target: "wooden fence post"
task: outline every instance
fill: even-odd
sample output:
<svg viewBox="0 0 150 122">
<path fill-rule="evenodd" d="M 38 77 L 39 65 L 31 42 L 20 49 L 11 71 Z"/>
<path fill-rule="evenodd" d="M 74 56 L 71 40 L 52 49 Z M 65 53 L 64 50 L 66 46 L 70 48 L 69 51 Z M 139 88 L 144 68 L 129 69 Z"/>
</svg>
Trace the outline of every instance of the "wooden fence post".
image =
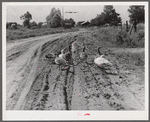
<svg viewBox="0 0 150 122">
<path fill-rule="evenodd" d="M 131 34 L 133 27 L 133 23 L 132 26 L 131 26 L 129 34 L 131 35 Z"/>
<path fill-rule="evenodd" d="M 127 20 L 126 22 L 126 31 L 128 32 L 129 31 L 128 22 Z"/>
</svg>

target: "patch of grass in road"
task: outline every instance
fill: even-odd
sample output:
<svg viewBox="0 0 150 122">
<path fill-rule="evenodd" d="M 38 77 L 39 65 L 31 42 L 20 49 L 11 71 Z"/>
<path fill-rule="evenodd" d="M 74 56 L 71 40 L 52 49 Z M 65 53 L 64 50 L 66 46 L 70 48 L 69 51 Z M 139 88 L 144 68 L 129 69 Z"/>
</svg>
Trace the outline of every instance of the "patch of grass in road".
<svg viewBox="0 0 150 122">
<path fill-rule="evenodd" d="M 6 62 L 10 60 L 13 60 L 18 57 L 24 52 L 21 51 L 17 51 L 19 52 L 16 52 L 12 54 L 6 58 Z"/>
<path fill-rule="evenodd" d="M 145 62 L 145 57 L 144 52 L 124 52 L 120 53 L 117 53 L 115 54 L 117 58 L 118 60 L 119 58 L 120 63 L 125 64 L 123 65 L 127 64 L 129 64 L 127 65 L 131 64 L 135 66 L 144 66 Z"/>
</svg>

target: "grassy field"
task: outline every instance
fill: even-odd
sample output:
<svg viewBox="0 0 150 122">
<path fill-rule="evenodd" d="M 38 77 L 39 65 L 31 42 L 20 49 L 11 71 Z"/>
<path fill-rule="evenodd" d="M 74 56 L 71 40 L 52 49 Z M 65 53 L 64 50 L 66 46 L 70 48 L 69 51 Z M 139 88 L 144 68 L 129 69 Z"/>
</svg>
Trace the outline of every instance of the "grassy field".
<svg viewBox="0 0 150 122">
<path fill-rule="evenodd" d="M 133 32 L 130 34 L 125 31 L 125 27 L 123 25 L 123 29 L 111 27 L 90 27 L 85 29 L 93 31 L 93 39 L 99 41 L 97 42 L 101 42 L 101 45 L 105 45 L 105 47 L 140 47 L 144 47 L 145 34 L 144 29 L 144 24 L 138 24 L 137 28 L 137 32 Z M 80 29 L 78 28 L 67 29 L 61 28 L 47 28 L 33 29 L 29 29 L 22 27 L 16 30 L 7 29 L 7 37 L 6 35 L 7 42 L 13 42 L 13 40 L 20 39 L 45 35 L 59 33 L 66 32 L 70 32 L 77 31 Z"/>
<path fill-rule="evenodd" d="M 21 39 L 32 37 L 40 36 L 45 35 L 58 33 L 67 32 L 71 32 L 80 30 L 77 28 L 66 29 L 62 28 L 46 28 L 30 29 L 22 27 L 20 28 L 15 30 L 9 29 L 6 30 L 6 38 L 7 42 L 12 42 L 12 40 Z"/>
<path fill-rule="evenodd" d="M 133 32 L 133 30 L 131 34 L 130 34 L 126 32 L 124 26 L 122 30 L 118 28 L 110 27 L 101 27 L 93 28 L 95 27 L 90 28 L 88 28 L 94 32 L 93 34 L 94 38 L 92 39 L 99 41 L 97 42 L 102 42 L 99 44 L 104 45 L 106 46 L 104 47 L 134 47 L 132 48 L 137 47 L 144 47 L 145 41 L 144 43 L 145 39 L 144 24 L 138 24 L 137 28 L 137 32 Z"/>
</svg>

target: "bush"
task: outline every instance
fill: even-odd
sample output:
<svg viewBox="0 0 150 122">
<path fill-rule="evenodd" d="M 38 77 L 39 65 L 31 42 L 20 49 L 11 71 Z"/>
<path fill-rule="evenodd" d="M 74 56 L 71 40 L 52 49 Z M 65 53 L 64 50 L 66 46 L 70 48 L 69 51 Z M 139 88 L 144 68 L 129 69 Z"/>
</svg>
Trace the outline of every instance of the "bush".
<svg viewBox="0 0 150 122">
<path fill-rule="evenodd" d="M 39 26 L 35 26 L 31 27 L 31 29 L 37 29 L 38 27 Z"/>
<path fill-rule="evenodd" d="M 120 46 L 124 44 L 125 43 L 129 46 L 131 46 L 131 39 L 128 35 L 126 31 L 122 30 L 121 31 L 120 30 L 116 36 L 116 40 L 118 45 Z"/>
<path fill-rule="evenodd" d="M 30 30 L 26 27 L 21 27 L 17 30 L 25 32 L 28 30 Z"/>
<path fill-rule="evenodd" d="M 140 30 L 144 30 L 145 27 L 144 24 L 140 23 L 137 25 L 137 30 L 139 31 Z"/>
<path fill-rule="evenodd" d="M 43 23 L 44 22 L 39 22 L 37 26 L 39 27 L 37 28 L 41 28 Z"/>
<path fill-rule="evenodd" d="M 41 29 L 42 28 L 47 28 L 47 25 L 42 25 Z"/>
<path fill-rule="evenodd" d="M 130 51 L 128 52 L 123 52 L 116 54 L 117 60 L 118 58 L 122 60 L 121 62 L 125 64 L 128 63 L 138 66 L 143 66 L 144 65 L 145 57 L 144 52 L 134 52 L 133 54 L 132 50 L 130 53 Z"/>
<path fill-rule="evenodd" d="M 116 37 L 117 45 L 122 46 L 126 43 L 126 46 L 129 47 L 144 47 L 145 33 L 143 28 L 144 27 L 140 25 L 138 31 L 135 33 L 133 33 L 130 35 L 125 31 L 122 30 L 117 33 Z"/>
<path fill-rule="evenodd" d="M 141 39 L 145 37 L 145 32 L 143 30 L 139 30 L 137 33 L 139 39 Z"/>
<path fill-rule="evenodd" d="M 144 39 L 145 35 L 144 33 L 141 29 L 140 31 L 136 33 L 131 35 L 130 38 L 132 38 L 132 47 L 144 47 L 145 41 L 145 37 Z"/>
</svg>

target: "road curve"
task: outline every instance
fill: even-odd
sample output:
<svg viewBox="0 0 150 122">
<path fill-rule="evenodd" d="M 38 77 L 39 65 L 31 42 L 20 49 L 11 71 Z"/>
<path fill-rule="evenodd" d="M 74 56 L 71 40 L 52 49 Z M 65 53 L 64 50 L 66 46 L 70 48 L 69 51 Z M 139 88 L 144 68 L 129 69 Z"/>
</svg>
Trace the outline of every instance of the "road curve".
<svg viewBox="0 0 150 122">
<path fill-rule="evenodd" d="M 95 55 L 95 50 L 97 45 L 92 45 L 93 41 L 90 32 L 85 30 L 81 30 L 77 32 L 63 33 L 31 38 L 19 40 L 17 40 L 13 43 L 7 43 L 6 52 L 6 109 L 9 110 L 144 110 L 144 85 L 143 80 L 144 74 L 142 70 L 136 70 L 129 74 L 125 72 L 120 75 L 116 75 L 106 74 L 93 63 L 93 58 Z M 62 70 L 56 65 L 52 63 L 54 59 L 48 59 L 44 56 L 49 53 L 58 52 L 70 44 L 75 41 L 79 44 L 79 48 L 77 52 L 73 53 L 69 61 L 70 65 L 66 67 Z M 88 57 L 87 62 L 79 57 L 83 47 L 83 42 L 86 46 L 86 52 L 88 53 Z M 123 70 L 122 66 L 126 63 L 121 64 L 122 58 L 118 59 L 112 54 L 110 57 L 112 61 L 117 63 L 121 68 L 118 70 Z"/>
</svg>

